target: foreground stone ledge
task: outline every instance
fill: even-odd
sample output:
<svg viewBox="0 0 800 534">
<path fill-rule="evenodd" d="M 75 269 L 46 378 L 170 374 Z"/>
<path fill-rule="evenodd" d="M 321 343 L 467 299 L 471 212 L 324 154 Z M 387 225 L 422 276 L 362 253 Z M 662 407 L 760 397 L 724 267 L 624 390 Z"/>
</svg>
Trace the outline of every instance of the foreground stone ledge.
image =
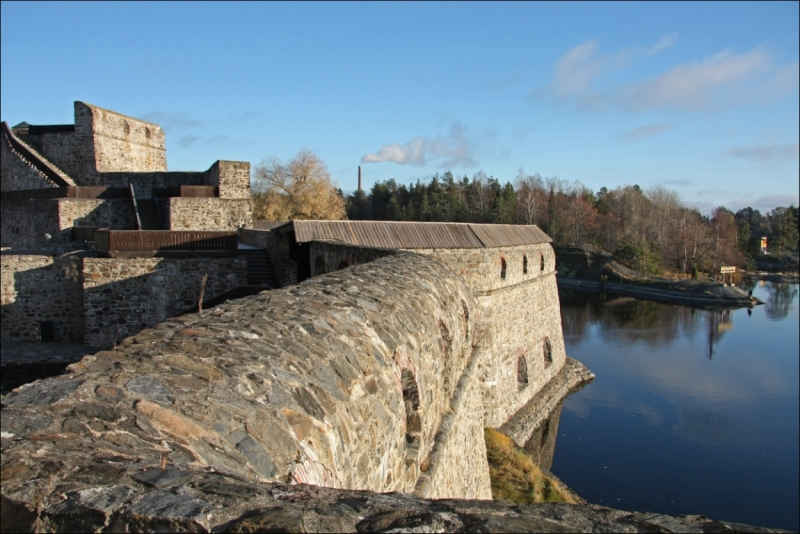
<svg viewBox="0 0 800 534">
<path fill-rule="evenodd" d="M 342 490 L 306 485 L 252 484 L 235 477 L 211 472 L 131 468 L 119 471 L 108 463 L 105 469 L 76 473 L 70 481 L 63 480 L 54 484 L 59 490 L 42 499 L 32 508 L 22 502 L 44 489 L 34 478 L 29 489 L 2 495 L 2 532 L 379 532 L 783 532 L 778 530 L 710 520 L 702 516 L 677 516 L 621 511 L 594 505 L 541 504 L 519 505 L 501 501 L 461 500 L 428 500 L 401 493 L 382 494 L 362 491 Z M 3 479 L 24 476 L 24 468 L 3 469 Z"/>
</svg>

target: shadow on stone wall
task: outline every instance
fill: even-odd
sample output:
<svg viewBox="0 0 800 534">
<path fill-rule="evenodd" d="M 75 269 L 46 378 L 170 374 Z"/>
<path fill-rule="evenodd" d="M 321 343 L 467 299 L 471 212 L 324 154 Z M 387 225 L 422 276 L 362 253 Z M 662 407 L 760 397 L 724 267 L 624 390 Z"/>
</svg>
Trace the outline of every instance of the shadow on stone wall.
<svg viewBox="0 0 800 534">
<path fill-rule="evenodd" d="M 38 341 L 74 341 L 97 347 L 110 347 L 127 337 L 197 306 L 204 275 L 208 275 L 204 290 L 204 300 L 212 299 L 243 284 L 246 279 L 246 261 L 239 258 L 202 258 L 180 259 L 154 258 L 104 259 L 77 255 L 54 256 L 30 254 L 22 255 L 4 251 L 3 272 L 2 339 Z"/>
<path fill-rule="evenodd" d="M 71 341 L 82 342 L 84 335 L 83 296 L 83 258 L 79 255 L 54 256 L 43 254 L 15 254 L 3 251 L 2 306 L 0 310 L 2 321 L 2 339 L 21 341 Z"/>
</svg>

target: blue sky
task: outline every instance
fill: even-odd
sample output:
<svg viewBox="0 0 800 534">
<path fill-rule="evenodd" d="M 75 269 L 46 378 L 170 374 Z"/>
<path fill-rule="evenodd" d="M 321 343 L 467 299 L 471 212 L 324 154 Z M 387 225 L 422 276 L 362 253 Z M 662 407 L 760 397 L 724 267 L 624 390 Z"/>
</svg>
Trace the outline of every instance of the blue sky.
<svg viewBox="0 0 800 534">
<path fill-rule="evenodd" d="M 42 124 L 73 123 L 72 101 L 80 100 L 160 124 L 166 132 L 169 170 L 204 170 L 219 158 L 257 163 L 272 156 L 287 160 L 306 147 L 326 161 L 333 179 L 348 193 L 355 188 L 358 164 L 362 164 L 365 186 L 391 178 L 407 183 L 448 171 L 471 177 L 480 170 L 506 183 L 523 171 L 582 183 L 593 189 L 638 183 L 643 189 L 660 184 L 677 191 L 684 201 L 706 213 L 720 204 L 735 210 L 750 205 L 762 210 L 798 202 L 800 120 L 798 2 L 579 3 L 86 3 L 2 2 L 0 65 L 2 121 Z"/>
</svg>

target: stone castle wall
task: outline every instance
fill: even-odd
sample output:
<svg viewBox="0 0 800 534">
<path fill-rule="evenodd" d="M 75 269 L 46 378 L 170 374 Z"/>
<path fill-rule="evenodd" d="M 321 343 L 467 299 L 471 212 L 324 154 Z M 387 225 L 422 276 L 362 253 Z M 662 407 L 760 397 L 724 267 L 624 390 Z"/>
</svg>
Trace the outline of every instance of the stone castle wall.
<svg viewBox="0 0 800 534">
<path fill-rule="evenodd" d="M 484 321 L 481 335 L 487 338 L 488 354 L 482 365 L 482 376 L 486 425 L 493 428 L 499 427 L 534 397 L 562 368 L 566 360 L 555 274 L 555 258 L 552 246 L 541 244 L 485 249 L 452 249 L 418 250 L 414 252 L 429 254 L 441 260 L 466 280 L 480 306 Z"/>
<path fill-rule="evenodd" d="M 395 254 L 395 250 L 370 248 L 346 245 L 334 242 L 315 241 L 308 244 L 311 267 L 311 276 L 315 277 L 354 265 L 368 263 L 379 258 Z"/>
<path fill-rule="evenodd" d="M 49 245 L 60 240 L 59 203 L 55 200 L 22 200 L 18 201 L 1 201 L 0 206 L 0 244 L 4 247 L 12 247 L 26 249 L 34 249 Z"/>
<path fill-rule="evenodd" d="M 164 132 L 158 125 L 136 119 L 108 110 L 79 102 L 75 102 L 76 134 L 84 127 L 90 128 L 93 142 L 95 169 L 97 173 L 110 172 L 148 172 L 167 171 L 165 140 Z"/>
<path fill-rule="evenodd" d="M 480 307 L 483 320 L 478 334 L 486 339 L 487 355 L 480 364 L 482 377 L 486 425 L 495 428 L 499 427 L 534 397 L 562 368 L 566 360 L 555 274 L 555 257 L 552 247 L 547 243 L 511 247 L 476 249 L 416 249 L 410 252 L 436 257 L 465 279 Z M 374 250 L 342 245 L 331 242 L 312 242 L 310 246 L 311 275 L 315 277 L 321 264 L 328 271 L 338 269 L 340 265 L 364 263 L 374 259 Z"/>
<path fill-rule="evenodd" d="M 101 347 L 110 346 L 115 342 L 185 311 L 197 306 L 203 275 L 208 274 L 204 295 L 204 299 L 210 299 L 246 283 L 247 268 L 245 258 L 85 258 L 83 266 L 84 290 L 83 306 L 85 317 L 85 341 L 88 345 Z"/>
<path fill-rule="evenodd" d="M 0 185 L 0 191 L 10 191 L 24 189 L 31 189 L 48 188 L 52 186 L 42 173 L 30 165 L 15 153 L 4 136 L 0 136 L 0 175 L 2 178 Z"/>
<path fill-rule="evenodd" d="M 124 230 L 136 230 L 135 213 L 131 199 L 82 199 L 60 198 L 58 199 L 37 199 L 2 202 L 2 246 L 21 248 L 37 248 L 72 241 L 71 228 L 75 226 L 105 228 Z M 44 234 L 50 235 L 49 240 Z"/>
<path fill-rule="evenodd" d="M 81 303 L 83 299 L 83 289 L 82 258 L 80 254 L 70 254 L 59 256 L 37 254 L 21 255 L 4 252 L 0 258 L 2 262 L 2 331 L 2 339 L 19 340 L 41 340 L 41 321 L 53 321 L 55 340 L 83 341 L 83 313 Z"/>
<path fill-rule="evenodd" d="M 70 375 L 38 381 L 6 397 L 3 424 L 13 441 L 3 454 L 27 442 L 25 431 L 13 430 L 18 410 L 50 422 L 37 426 L 37 433 L 54 424 L 76 438 L 69 445 L 78 456 L 70 460 L 69 472 L 96 472 L 105 458 L 100 451 L 112 446 L 116 458 L 138 457 L 144 465 L 158 465 L 163 447 L 169 448 L 168 464 L 189 468 L 207 466 L 253 481 L 289 481 L 345 488 L 490 498 L 490 483 L 477 429 L 483 426 L 474 376 L 479 355 L 471 335 L 479 310 L 463 280 L 437 260 L 414 254 L 401 253 L 315 278 L 299 285 L 227 302 L 211 310 L 172 318 L 123 341 L 114 351 L 101 352 L 73 366 Z M 103 439 L 95 439 L 81 429 L 96 427 L 94 405 L 113 414 L 103 417 Z M 100 272 L 87 261 L 84 272 L 87 282 Z M 37 392 L 48 392 L 50 401 L 36 401 Z M 445 476 L 455 465 L 461 468 L 455 477 Z M 418 485 L 422 473 L 430 473 L 427 484 Z M 90 408 L 72 409 L 73 404 Z"/>
<path fill-rule="evenodd" d="M 117 230 L 133 230 L 137 229 L 135 211 L 131 199 L 67 199 L 57 199 L 59 214 L 59 225 L 61 234 L 60 241 L 71 241 L 71 227 L 84 227 L 107 228 Z"/>
<path fill-rule="evenodd" d="M 207 184 L 219 187 L 219 198 L 250 198 L 251 193 L 250 184 L 250 163 L 233 161 L 219 160 L 212 165 L 208 171 Z"/>
<path fill-rule="evenodd" d="M 171 230 L 180 230 L 187 229 L 198 230 L 235 231 L 252 224 L 252 204 L 249 198 L 205 198 L 173 197 L 158 200 L 161 205 L 162 213 L 166 215 L 164 222 L 167 228 Z"/>
</svg>

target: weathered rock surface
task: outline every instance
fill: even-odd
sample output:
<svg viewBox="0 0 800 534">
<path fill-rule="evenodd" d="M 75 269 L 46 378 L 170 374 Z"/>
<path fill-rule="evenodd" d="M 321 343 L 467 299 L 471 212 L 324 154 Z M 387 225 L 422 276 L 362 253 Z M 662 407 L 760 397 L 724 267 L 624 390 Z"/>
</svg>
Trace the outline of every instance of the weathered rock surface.
<svg viewBox="0 0 800 534">
<path fill-rule="evenodd" d="M 777 530 L 711 520 L 701 516 L 668 516 L 660 514 L 621 511 L 593 505 L 542 504 L 518 505 L 501 501 L 469 500 L 427 500 L 401 493 L 381 494 L 304 485 L 258 484 L 208 471 L 136 466 L 118 466 L 108 463 L 91 471 L 79 471 L 52 486 L 55 491 L 42 495 L 51 476 L 46 470 L 3 469 L 3 480 L 14 483 L 26 478 L 32 482 L 29 488 L 6 493 L 2 497 L 1 532 L 376 532 L 781 532 Z"/>
</svg>

